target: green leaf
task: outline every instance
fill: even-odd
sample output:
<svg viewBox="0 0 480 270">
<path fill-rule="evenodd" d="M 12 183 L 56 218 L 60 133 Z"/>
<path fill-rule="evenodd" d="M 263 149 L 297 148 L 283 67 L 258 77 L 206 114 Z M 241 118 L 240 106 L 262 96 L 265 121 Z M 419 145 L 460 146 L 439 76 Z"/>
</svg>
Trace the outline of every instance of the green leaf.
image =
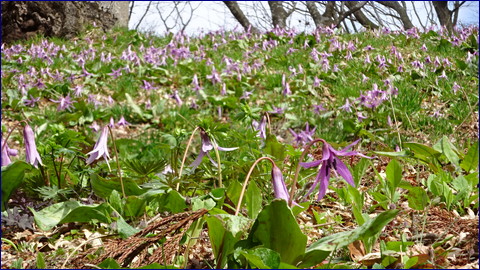
<svg viewBox="0 0 480 270">
<path fill-rule="evenodd" d="M 354 167 L 352 173 L 355 185 L 356 186 L 358 187 L 361 181 L 361 179 L 365 173 L 365 172 L 369 165 L 369 161 L 366 159 L 361 159 Z"/>
<path fill-rule="evenodd" d="M 237 181 L 235 180 L 231 182 L 227 190 L 227 195 L 234 204 L 236 206 L 238 203 L 239 197 L 242 189 L 242 185 Z"/>
<path fill-rule="evenodd" d="M 227 262 L 226 258 L 233 252 L 235 243 L 239 242 L 245 224 L 249 224 L 245 220 L 245 218 L 235 216 L 227 215 L 216 215 L 205 218 L 208 226 L 208 232 L 214 255 L 217 263 L 216 268 L 223 268 Z"/>
<path fill-rule="evenodd" d="M 395 193 L 395 189 L 397 188 L 401 181 L 402 177 L 402 168 L 400 164 L 394 159 L 392 159 L 386 168 L 386 177 L 389 184 L 391 194 L 393 195 Z"/>
<path fill-rule="evenodd" d="M 33 208 L 29 208 L 34 215 L 34 219 L 37 225 L 41 230 L 45 231 L 49 230 L 55 226 L 66 216 L 74 209 L 80 206 L 80 203 L 76 201 L 68 201 L 64 202 L 61 202 L 47 207 L 37 212 Z"/>
<path fill-rule="evenodd" d="M 126 222 L 122 217 L 121 217 L 116 220 L 117 230 L 120 236 L 124 239 L 125 239 L 135 234 L 141 230 L 139 230 L 134 228 L 127 223 Z"/>
<path fill-rule="evenodd" d="M 248 261 L 256 267 L 260 269 L 278 269 L 280 262 L 280 255 L 276 252 L 272 250 L 267 248 L 260 247 L 252 250 L 244 251 L 240 252 Z"/>
<path fill-rule="evenodd" d="M 123 215 L 123 206 L 121 198 L 119 193 L 115 190 L 113 190 L 110 195 L 109 199 L 108 200 L 109 204 L 121 215 Z"/>
<path fill-rule="evenodd" d="M 99 264 L 97 266 L 103 269 L 120 269 L 121 266 L 112 258 L 107 258 Z"/>
<path fill-rule="evenodd" d="M 361 240 L 376 236 L 398 213 L 399 209 L 388 210 L 379 214 L 378 216 L 367 221 L 361 226 L 351 231 L 342 232 L 327 236 L 319 240 L 308 247 L 300 265 L 301 268 L 305 268 L 313 266 L 323 261 L 332 251 L 340 249 L 357 240 Z"/>
<path fill-rule="evenodd" d="M 96 195 L 102 198 L 109 198 L 112 191 L 115 190 L 120 193 L 122 192 L 121 184 L 119 180 L 115 178 L 116 179 L 108 180 L 103 178 L 97 174 L 90 174 L 92 188 Z M 127 178 L 123 178 L 125 193 L 127 196 L 134 195 L 138 196 L 146 192 L 148 190 L 140 188 L 132 179 Z"/>
<path fill-rule="evenodd" d="M 391 157 L 406 157 L 408 156 L 406 152 L 406 151 L 402 150 L 404 151 L 394 152 L 387 152 L 377 151 L 373 151 L 373 153 L 384 156 Z"/>
<path fill-rule="evenodd" d="M 151 264 L 137 268 L 140 269 L 178 269 L 178 268 L 172 265 L 165 266 L 157 263 L 153 263 Z"/>
<path fill-rule="evenodd" d="M 19 160 L 12 163 L 7 166 L 2 167 L 1 179 L 2 193 L 2 212 L 4 211 L 7 203 L 13 191 L 14 191 L 23 183 L 25 174 L 26 171 L 35 168 L 27 163 Z"/>
<path fill-rule="evenodd" d="M 38 252 L 37 254 L 36 261 L 36 269 L 45 269 L 47 268 L 46 265 L 43 253 L 42 252 Z"/>
<path fill-rule="evenodd" d="M 444 154 L 451 163 L 458 167 L 459 165 L 459 158 L 455 151 L 458 152 L 454 145 L 450 142 L 446 136 L 444 136 L 432 147 L 436 150 L 439 151 Z"/>
<path fill-rule="evenodd" d="M 270 155 L 275 158 L 275 160 L 279 161 L 283 161 L 285 157 L 285 146 L 277 141 L 276 136 L 272 134 L 269 134 L 266 139 L 265 144 L 265 148 L 264 150 L 266 154 Z"/>
<path fill-rule="evenodd" d="M 256 220 L 249 235 L 249 240 L 255 240 L 262 243 L 264 247 L 271 249 L 279 253 L 281 258 L 281 261 L 290 264 L 295 265 L 304 254 L 307 241 L 307 237 L 304 235 L 299 227 L 291 210 L 287 205 L 286 200 L 275 199 L 261 211 Z"/>
<path fill-rule="evenodd" d="M 245 200 L 248 213 L 248 215 L 251 219 L 255 219 L 258 215 L 262 208 L 262 195 L 261 191 L 258 187 L 255 182 L 250 182 L 245 195 Z"/>
<path fill-rule="evenodd" d="M 412 187 L 414 188 L 410 189 L 408 195 L 407 195 L 409 207 L 416 210 L 424 210 L 427 205 L 428 205 L 429 201 L 429 199 L 426 192 L 423 188 L 419 187 Z"/>
<path fill-rule="evenodd" d="M 141 198 L 137 196 L 128 196 L 126 199 L 125 207 L 124 208 L 124 212 L 126 217 L 136 217 L 140 216 L 144 213 L 146 204 L 146 200 L 145 198 Z"/>
<path fill-rule="evenodd" d="M 469 149 L 465 157 L 460 164 L 461 168 L 465 170 L 465 171 L 469 173 L 473 171 L 478 170 L 479 157 L 479 153 L 478 142 L 475 142 Z"/>
<path fill-rule="evenodd" d="M 131 96 L 127 93 L 125 94 L 127 101 L 128 104 L 137 115 L 143 120 L 144 120 L 142 109 L 134 102 Z"/>
</svg>

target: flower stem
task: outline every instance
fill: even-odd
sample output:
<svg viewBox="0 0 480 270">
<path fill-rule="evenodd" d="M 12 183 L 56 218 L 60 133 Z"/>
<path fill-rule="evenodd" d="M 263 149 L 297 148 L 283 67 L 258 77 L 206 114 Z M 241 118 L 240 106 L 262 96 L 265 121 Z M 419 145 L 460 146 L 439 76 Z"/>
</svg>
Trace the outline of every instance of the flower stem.
<svg viewBox="0 0 480 270">
<path fill-rule="evenodd" d="M 196 132 L 199 128 L 198 126 L 197 126 L 192 133 L 188 141 L 187 146 L 185 150 L 184 155 L 182 159 L 181 167 L 180 168 L 178 177 L 180 178 L 182 174 L 184 165 L 189 148 L 193 139 L 193 137 Z M 177 184 L 176 188 L 177 192 L 179 190 L 180 182 L 180 180 Z"/>
<path fill-rule="evenodd" d="M 240 210 L 241 205 L 244 194 L 246 190 L 247 184 L 248 186 L 248 181 L 250 177 L 253 170 L 257 164 L 261 161 L 265 159 L 269 160 L 272 164 L 273 165 L 275 165 L 275 163 L 271 158 L 267 157 L 260 157 L 262 158 L 257 159 L 252 165 L 247 175 L 242 188 L 235 213 L 235 216 L 237 216 Z"/>
<path fill-rule="evenodd" d="M 292 206 L 293 198 L 296 190 L 296 186 L 300 169 L 300 164 L 310 148 L 314 143 L 321 141 L 325 143 L 326 142 L 322 139 L 316 139 L 307 144 L 298 161 L 297 166 L 296 168 L 293 182 L 291 186 L 290 196 L 288 204 L 290 206 Z"/>
<path fill-rule="evenodd" d="M 119 162 L 119 158 L 114 135 L 110 127 L 110 126 L 107 125 L 108 128 L 111 136 L 112 138 L 116 160 L 118 173 L 121 185 L 122 190 L 122 194 L 125 199 L 126 197 L 126 195 L 123 180 L 120 166 Z"/>
<path fill-rule="evenodd" d="M 399 129 L 398 124 L 396 117 L 395 111 L 394 110 L 393 103 L 391 95 L 390 94 L 389 99 L 390 103 L 394 119 L 398 137 L 400 150 L 402 150 L 402 143 Z"/>
<path fill-rule="evenodd" d="M 214 140 L 214 149 L 217 160 L 218 171 L 219 177 L 218 175 L 218 180 L 219 188 L 222 188 L 223 186 L 222 178 L 221 167 L 221 161 L 218 149 L 218 146 L 216 142 Z"/>
</svg>

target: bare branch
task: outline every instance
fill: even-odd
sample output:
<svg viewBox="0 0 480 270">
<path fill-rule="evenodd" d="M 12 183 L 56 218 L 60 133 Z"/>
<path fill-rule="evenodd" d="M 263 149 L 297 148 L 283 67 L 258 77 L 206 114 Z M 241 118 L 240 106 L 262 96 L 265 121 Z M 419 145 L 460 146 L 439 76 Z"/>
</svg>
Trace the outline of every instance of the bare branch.
<svg viewBox="0 0 480 270">
<path fill-rule="evenodd" d="M 149 10 L 152 3 L 152 1 L 149 1 L 148 5 L 144 13 L 137 24 L 135 28 L 135 30 L 138 30 L 138 28 L 147 14 Z"/>
<path fill-rule="evenodd" d="M 253 32 L 258 32 L 258 29 L 253 26 L 243 12 L 236 1 L 223 1 L 223 2 L 227 7 L 235 18 L 242 26 L 245 30 L 246 32 L 249 28 Z"/>
</svg>

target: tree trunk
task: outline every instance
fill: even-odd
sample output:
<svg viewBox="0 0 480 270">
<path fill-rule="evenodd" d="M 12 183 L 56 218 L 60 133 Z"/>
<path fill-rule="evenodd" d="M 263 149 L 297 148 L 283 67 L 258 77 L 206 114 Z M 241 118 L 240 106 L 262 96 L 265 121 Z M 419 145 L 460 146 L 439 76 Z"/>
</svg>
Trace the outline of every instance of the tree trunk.
<svg viewBox="0 0 480 270">
<path fill-rule="evenodd" d="M 376 1 L 379 3 L 396 11 L 399 15 L 403 25 L 404 29 L 407 30 L 414 27 L 407 13 L 406 8 L 407 7 L 403 7 L 396 1 Z"/>
<path fill-rule="evenodd" d="M 274 27 L 285 28 L 286 28 L 286 20 L 288 15 L 284 8 L 283 9 L 282 2 L 284 1 L 268 1 L 270 8 L 272 16 L 272 22 Z"/>
<path fill-rule="evenodd" d="M 448 2 L 446 1 L 432 1 L 432 3 L 434 7 L 437 14 L 437 17 L 441 25 L 446 27 L 450 33 L 453 29 L 452 17 L 452 13 L 448 8 Z"/>
<path fill-rule="evenodd" d="M 368 18 L 361 10 L 359 10 L 355 12 L 354 11 L 353 15 L 362 26 L 368 29 L 376 29 L 380 27 L 377 25 L 369 19 Z M 344 1 L 344 2 L 348 8 L 352 9 L 353 8 L 358 4 L 358 1 Z"/>
<path fill-rule="evenodd" d="M 84 25 L 96 23 L 98 27 L 107 30 L 111 28 L 116 24 L 124 26 L 128 23 L 128 2 L 122 3 L 113 3 L 110 1 L 89 1 L 45 1 L 2 1 L 2 36 L 3 42 L 8 43 L 21 39 L 27 39 L 38 34 L 42 34 L 46 37 L 56 36 L 66 38 L 71 38 L 75 36 L 84 29 Z M 124 17 L 122 12 L 126 12 L 127 22 Z M 111 12 L 112 8 L 120 13 Z M 121 8 L 126 5 L 125 11 Z"/>
<path fill-rule="evenodd" d="M 235 18 L 242 26 L 247 32 L 249 28 L 250 30 L 251 31 L 255 33 L 259 33 L 258 29 L 253 26 L 249 21 L 247 17 L 246 17 L 236 1 L 223 1 L 223 2 L 227 7 Z"/>
</svg>

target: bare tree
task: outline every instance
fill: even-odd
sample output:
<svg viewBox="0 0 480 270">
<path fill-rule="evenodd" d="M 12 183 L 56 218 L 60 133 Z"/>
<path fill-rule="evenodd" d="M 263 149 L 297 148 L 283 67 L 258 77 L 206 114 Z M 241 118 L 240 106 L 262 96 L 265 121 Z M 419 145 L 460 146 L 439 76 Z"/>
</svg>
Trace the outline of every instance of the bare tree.
<svg viewBox="0 0 480 270">
<path fill-rule="evenodd" d="M 254 32 L 258 32 L 258 29 L 251 24 L 247 17 L 246 17 L 236 1 L 223 1 L 223 2 L 227 7 L 235 18 L 242 26 L 246 31 L 249 29 Z"/>
<path fill-rule="evenodd" d="M 454 26 L 457 24 L 458 16 L 461 5 L 462 6 L 467 2 L 465 1 L 453 1 L 453 8 L 451 11 L 448 7 L 448 1 L 432 1 L 432 3 L 434 7 L 437 14 L 437 17 L 441 25 L 445 27 L 448 31 L 452 31 Z"/>
<path fill-rule="evenodd" d="M 271 11 L 272 23 L 274 27 L 286 28 L 286 21 L 289 16 L 295 11 L 295 4 L 293 4 L 293 7 L 289 10 L 285 10 L 283 6 L 283 1 L 268 1 L 269 6 Z"/>
</svg>

